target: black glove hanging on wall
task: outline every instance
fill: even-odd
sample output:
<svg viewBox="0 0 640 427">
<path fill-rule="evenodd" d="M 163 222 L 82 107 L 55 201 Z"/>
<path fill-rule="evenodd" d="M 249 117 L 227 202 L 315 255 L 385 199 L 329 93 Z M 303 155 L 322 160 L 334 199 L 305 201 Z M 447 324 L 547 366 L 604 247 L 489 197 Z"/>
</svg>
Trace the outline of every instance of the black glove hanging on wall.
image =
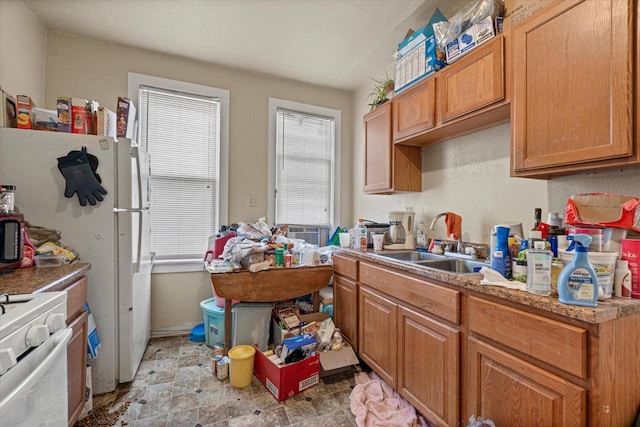
<svg viewBox="0 0 640 427">
<path fill-rule="evenodd" d="M 97 157 L 95 160 L 95 168 L 90 164 L 86 149 L 86 147 L 82 147 L 82 151 L 71 151 L 66 156 L 58 158 L 58 168 L 66 180 L 65 197 L 72 198 L 74 193 L 77 193 L 80 205 L 85 207 L 88 200 L 91 205 L 96 205 L 96 201 L 104 201 L 103 195 L 108 193 L 100 184 L 94 172 L 97 167 Z"/>
</svg>

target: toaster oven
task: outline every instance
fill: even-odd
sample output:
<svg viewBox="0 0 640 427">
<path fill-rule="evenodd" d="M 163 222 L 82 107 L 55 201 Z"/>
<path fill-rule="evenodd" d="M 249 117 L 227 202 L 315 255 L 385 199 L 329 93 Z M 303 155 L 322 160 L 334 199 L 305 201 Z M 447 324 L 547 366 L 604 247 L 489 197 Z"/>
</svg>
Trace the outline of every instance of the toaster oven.
<svg viewBox="0 0 640 427">
<path fill-rule="evenodd" d="M 19 214 L 0 214 L 0 270 L 5 270 L 19 267 L 22 260 L 24 247 L 23 246 L 23 217 Z"/>
</svg>

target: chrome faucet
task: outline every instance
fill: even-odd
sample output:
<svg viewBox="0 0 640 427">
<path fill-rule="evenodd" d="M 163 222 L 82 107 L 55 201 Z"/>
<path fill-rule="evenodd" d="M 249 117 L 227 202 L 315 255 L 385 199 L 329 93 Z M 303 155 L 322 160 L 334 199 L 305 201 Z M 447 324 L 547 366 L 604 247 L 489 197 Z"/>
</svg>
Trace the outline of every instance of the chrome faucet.
<svg viewBox="0 0 640 427">
<path fill-rule="evenodd" d="M 434 231 L 437 220 L 442 217 L 446 217 L 448 213 L 447 212 L 443 212 L 435 216 L 435 217 L 432 221 L 429 228 L 429 229 Z M 464 246 L 462 243 L 462 236 L 460 236 L 456 243 L 456 251 L 459 253 L 464 253 Z M 447 238 L 449 237 L 448 235 Z"/>
</svg>

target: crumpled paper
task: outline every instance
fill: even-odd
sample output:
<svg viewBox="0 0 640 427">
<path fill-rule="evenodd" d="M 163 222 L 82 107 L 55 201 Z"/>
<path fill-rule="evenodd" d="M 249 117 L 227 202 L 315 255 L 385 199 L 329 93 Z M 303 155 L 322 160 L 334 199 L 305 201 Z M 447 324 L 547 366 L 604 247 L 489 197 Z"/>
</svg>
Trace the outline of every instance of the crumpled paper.
<svg viewBox="0 0 640 427">
<path fill-rule="evenodd" d="M 511 281 L 505 278 L 498 272 L 488 267 L 481 267 L 480 273 L 484 276 L 480 283 L 482 285 L 500 286 L 505 288 L 526 291 L 526 284 L 521 282 Z"/>
</svg>

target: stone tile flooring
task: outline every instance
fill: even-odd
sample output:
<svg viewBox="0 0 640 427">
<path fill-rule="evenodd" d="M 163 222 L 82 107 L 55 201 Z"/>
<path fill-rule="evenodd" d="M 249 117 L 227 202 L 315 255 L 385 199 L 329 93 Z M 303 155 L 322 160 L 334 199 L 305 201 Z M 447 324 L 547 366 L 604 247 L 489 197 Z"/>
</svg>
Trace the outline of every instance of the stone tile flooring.
<svg viewBox="0 0 640 427">
<path fill-rule="evenodd" d="M 116 426 L 142 427 L 235 426 L 296 426 L 313 427 L 317 426 L 348 427 L 355 426 L 355 417 L 350 413 L 349 396 L 355 384 L 353 374 L 342 374 L 326 378 L 316 386 L 282 402 L 278 403 L 254 375 L 251 385 L 243 389 L 236 389 L 229 384 L 229 380 L 219 381 L 212 375 L 211 360 L 214 351 L 204 343 L 192 343 L 186 336 L 155 338 L 150 340 L 137 374 L 132 382 L 119 385 L 114 392 L 94 396 L 93 407 L 95 413 L 100 408 L 107 407 Z M 88 426 L 113 425 L 109 423 L 102 425 L 95 416 L 80 421 L 77 425 Z M 114 414 L 120 408 L 127 411 L 117 418 Z M 128 401 L 130 406 L 121 406 Z"/>
</svg>

